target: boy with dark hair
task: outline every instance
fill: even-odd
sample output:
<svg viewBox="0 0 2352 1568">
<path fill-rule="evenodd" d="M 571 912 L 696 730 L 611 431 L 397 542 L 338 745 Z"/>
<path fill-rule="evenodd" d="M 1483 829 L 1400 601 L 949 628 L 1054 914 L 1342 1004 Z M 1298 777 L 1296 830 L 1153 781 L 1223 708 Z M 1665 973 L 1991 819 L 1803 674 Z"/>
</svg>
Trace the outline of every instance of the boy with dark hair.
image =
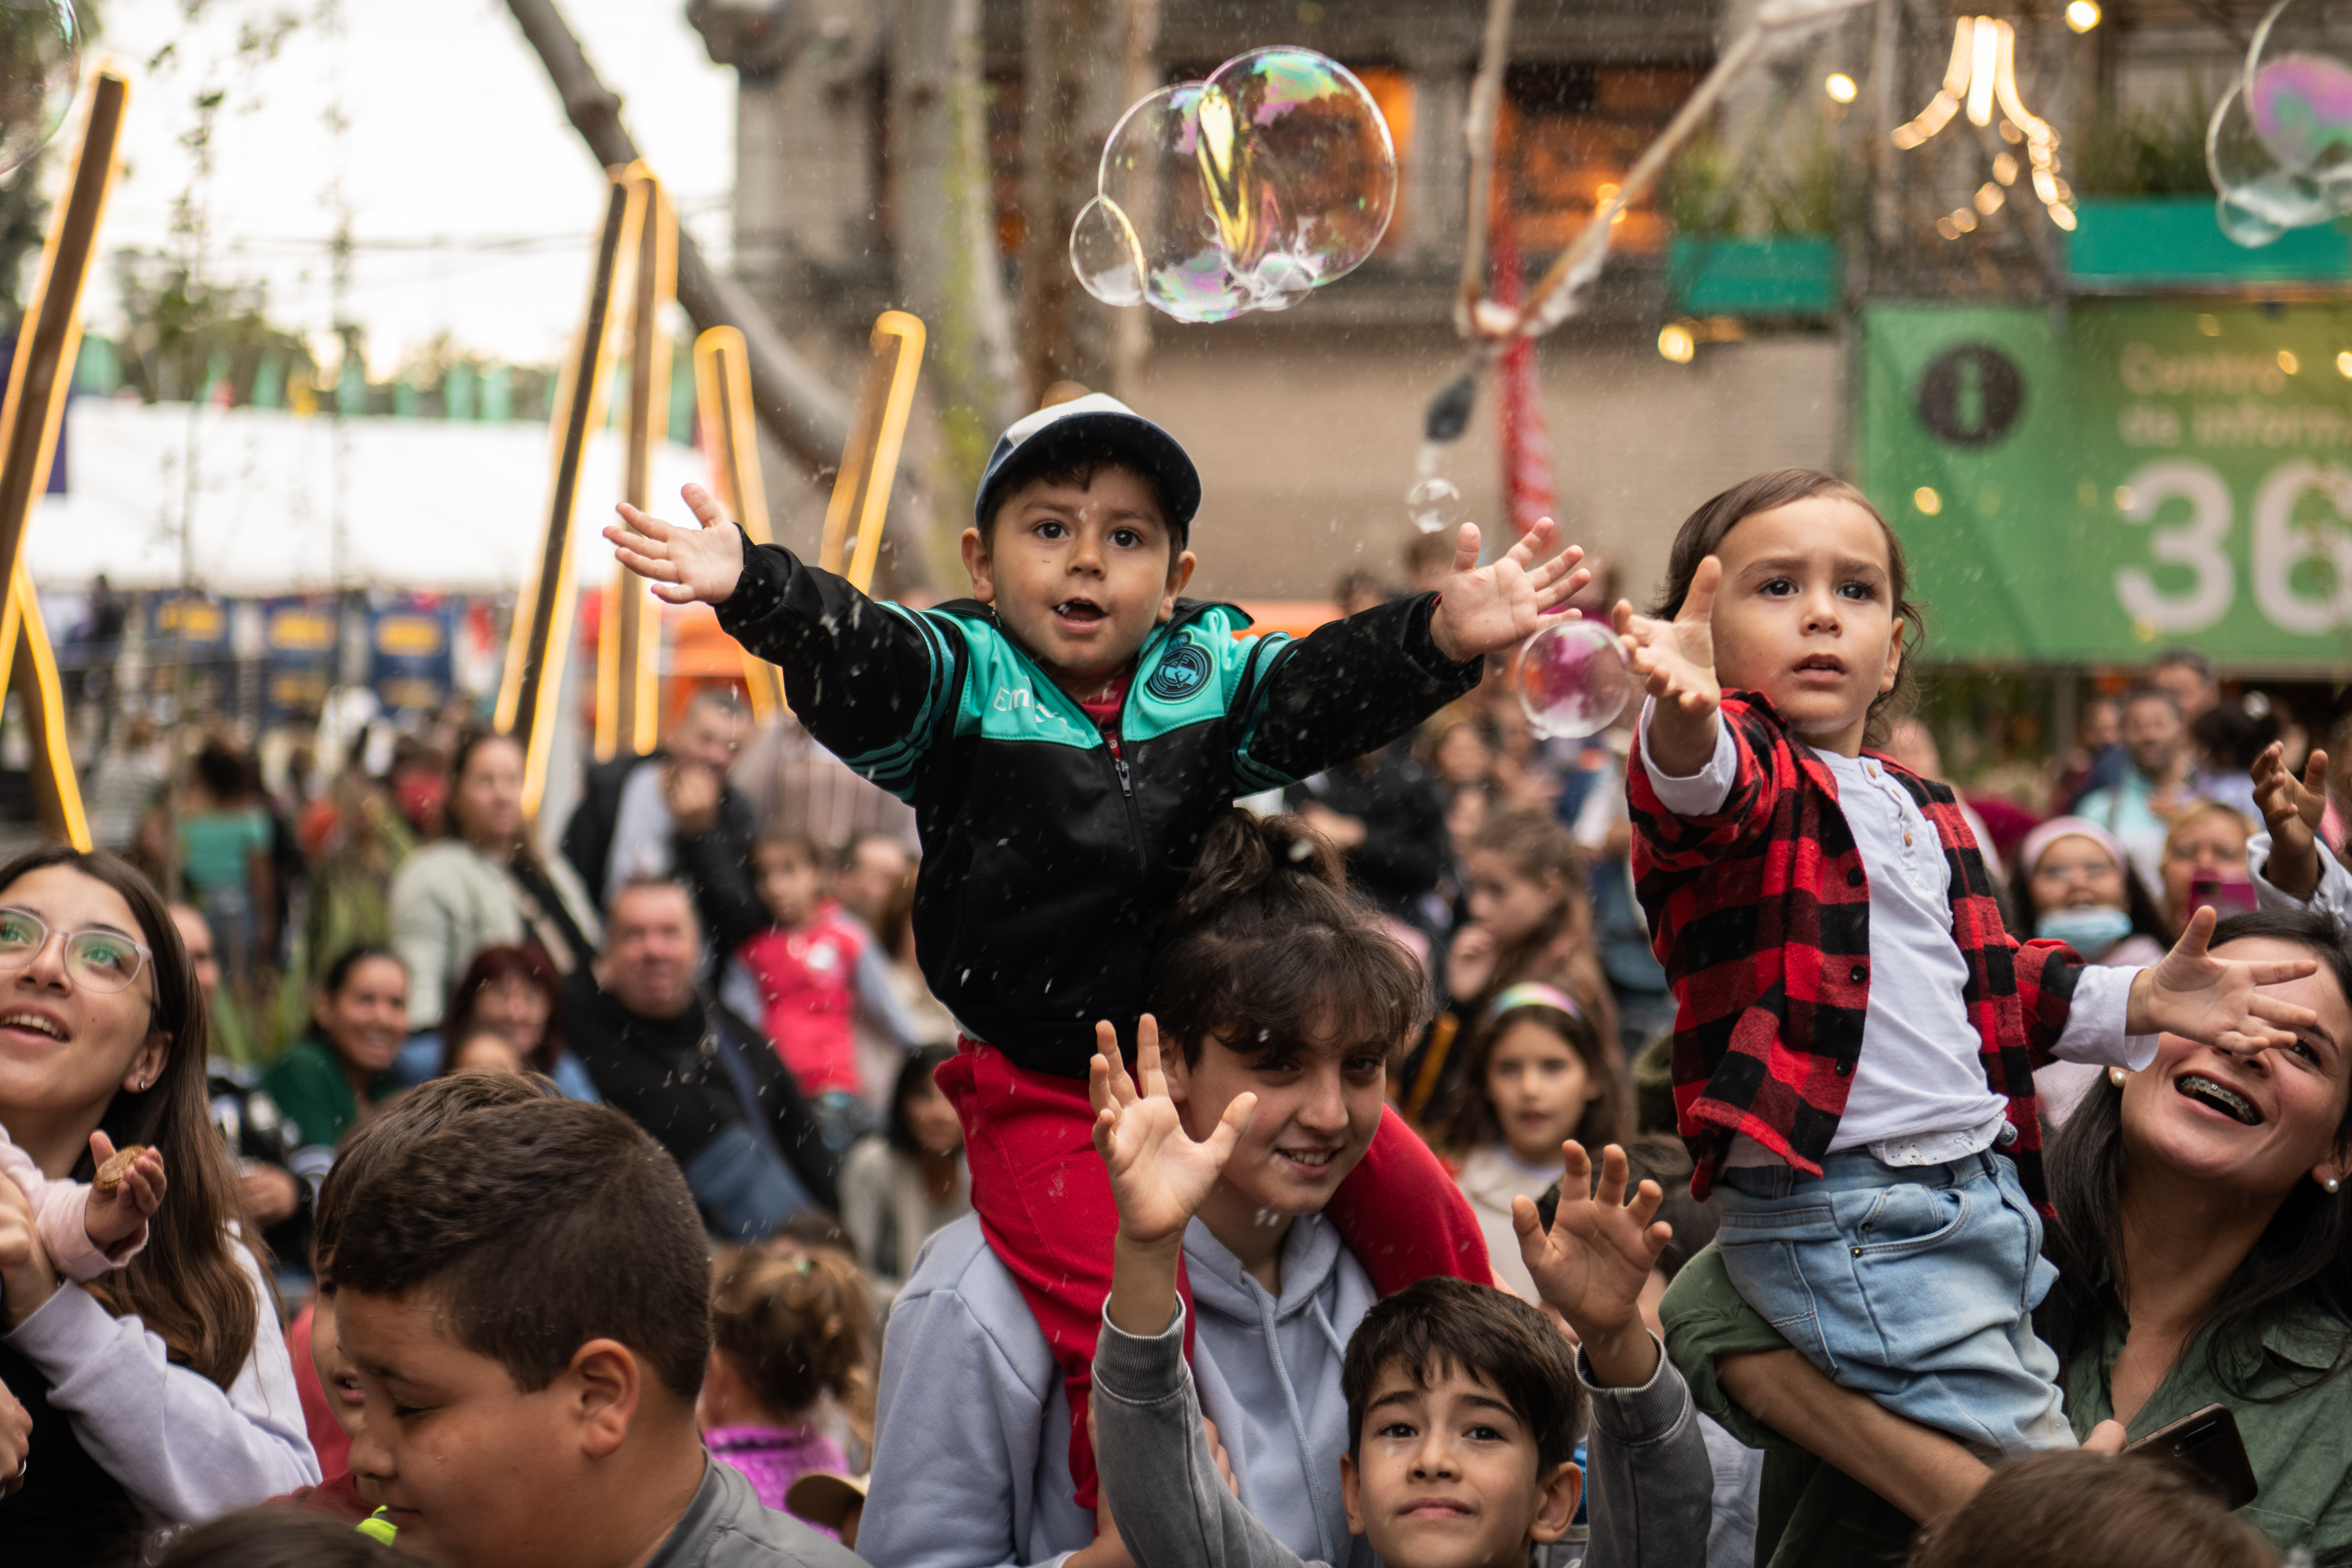
<svg viewBox="0 0 2352 1568">
<path fill-rule="evenodd" d="M 1625 1152 L 1611 1145 L 1593 1197 L 1565 1204 L 1547 1234 L 1528 1198 L 1515 1199 L 1513 1219 L 1524 1258 L 1548 1305 L 1560 1312 L 1581 1343 L 1574 1354 L 1542 1311 L 1505 1290 L 1444 1277 L 1424 1280 L 1371 1308 L 1349 1341 L 1340 1381 L 1348 1402 L 1349 1449 L 1337 1460 L 1350 1529 L 1388 1568 L 1524 1568 L 1534 1546 L 1561 1540 L 1575 1516 L 1584 1476 L 1571 1456 L 1591 1400 L 1593 1492 L 1586 1568 L 1682 1567 L 1705 1560 L 1712 1477 L 1689 1392 L 1637 1311 L 1642 1288 L 1668 1237 L 1652 1222 L 1662 1195 L 1643 1181 L 1627 1204 Z M 1093 1064 L 1094 1142 L 1108 1171 L 1119 1215 L 1112 1282 L 1096 1355 L 1092 1417 L 1110 1514 L 1139 1568 L 1297 1568 L 1301 1559 L 1247 1510 L 1218 1470 L 1182 1349 L 1185 1310 L 1176 1288 L 1176 1248 L 1255 1112 L 1255 1095 L 1238 1095 L 1206 1141 L 1192 1139 L 1169 1092 L 1153 1033 L 1144 1031 L 1135 1079 L 1106 1055 Z M 1590 1191 L 1591 1165 L 1580 1145 L 1567 1144 L 1565 1188 Z"/>
<path fill-rule="evenodd" d="M 353 1468 L 384 1501 L 402 1551 L 449 1568 L 729 1568 L 749 1563 L 851 1568 L 853 1556 L 798 1521 L 763 1509 L 739 1471 L 709 1462 L 693 1412 L 710 1350 L 709 1253 L 693 1199 L 673 1161 L 615 1110 L 552 1099 L 479 1111 L 389 1160 L 354 1192 L 332 1257 L 343 1348 L 365 1392 L 367 1416 L 352 1446 Z"/>
<path fill-rule="evenodd" d="M 1100 1018 L 1132 1038 L 1160 924 L 1184 886 L 1210 825 L 1237 796 L 1292 784 L 1386 745 L 1477 683 L 1485 657 L 1521 641 L 1585 582 L 1575 548 L 1538 564 L 1556 534 L 1548 520 L 1482 569 L 1477 529 L 1462 528 L 1441 590 L 1364 611 L 1300 638 L 1245 635 L 1250 620 L 1235 607 L 1181 598 L 1197 563 L 1187 547 L 1202 486 L 1174 437 L 1110 397 L 1094 394 L 1041 410 L 1012 425 L 992 453 L 961 545 L 972 597 L 920 612 L 876 602 L 775 546 L 752 549 L 698 486 L 683 492 L 701 528 L 677 527 L 626 506 L 605 537 L 665 602 L 713 604 L 727 632 L 782 668 L 794 712 L 825 747 L 916 808 L 923 848 L 913 921 L 926 981 L 969 1033 L 959 1057 L 935 1076 L 965 1121 L 973 1205 L 1055 1352 L 1074 1409 L 1084 1400 L 1115 1215 L 1087 1142 L 1084 1079 Z M 1328 1212 L 1385 1294 L 1432 1273 L 1487 1274 L 1477 1222 L 1433 1158 L 1392 1115 Z M 1078 1506 L 1093 1509 L 1092 1455 L 1079 1423 L 1067 1445 Z"/>
</svg>

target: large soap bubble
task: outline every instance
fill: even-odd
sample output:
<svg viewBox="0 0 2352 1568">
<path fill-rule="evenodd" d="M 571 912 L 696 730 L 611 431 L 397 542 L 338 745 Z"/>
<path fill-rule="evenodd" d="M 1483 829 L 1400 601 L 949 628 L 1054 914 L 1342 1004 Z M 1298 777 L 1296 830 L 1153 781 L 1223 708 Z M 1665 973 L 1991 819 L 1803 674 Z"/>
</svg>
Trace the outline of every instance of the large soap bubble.
<svg viewBox="0 0 2352 1568">
<path fill-rule="evenodd" d="M 1634 688 L 1630 668 L 1619 640 L 1604 625 L 1571 618 L 1541 627 L 1521 647 L 1511 673 L 1514 688 L 1532 730 L 1542 737 L 1585 737 L 1607 729 L 1622 711 Z"/>
<path fill-rule="evenodd" d="M 1069 243 L 1073 268 L 1087 291 L 1111 306 L 1147 304 L 1185 322 L 1223 321 L 1254 310 L 1280 310 L 1353 269 L 1375 249 L 1392 216 L 1396 189 L 1395 153 L 1385 121 L 1363 84 L 1339 64 L 1308 49 L 1283 47 L 1254 50 L 1226 62 L 1204 79 L 1160 89 L 1132 106 L 1110 134 L 1100 163 L 1097 196 L 1080 210 Z"/>
<path fill-rule="evenodd" d="M 2292 228 L 2317 226 L 2352 212 L 2352 69 L 2339 57 L 2352 36 L 2330 0 L 2279 0 L 2254 34 L 2241 74 L 2220 100 L 2207 132 L 2207 163 L 2218 195 L 2217 221 L 2232 240 L 2251 247 L 2270 243 Z"/>
<path fill-rule="evenodd" d="M 80 33 L 70 0 L 0 0 L 0 175 L 17 168 L 37 153 L 62 125 L 79 86 Z"/>
</svg>

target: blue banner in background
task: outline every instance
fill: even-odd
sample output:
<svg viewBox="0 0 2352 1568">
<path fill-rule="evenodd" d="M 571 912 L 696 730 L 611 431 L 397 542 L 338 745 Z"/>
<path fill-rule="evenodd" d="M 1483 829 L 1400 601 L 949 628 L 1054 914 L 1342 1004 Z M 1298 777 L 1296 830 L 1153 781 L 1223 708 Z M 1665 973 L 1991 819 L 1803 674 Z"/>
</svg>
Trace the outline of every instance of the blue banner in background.
<svg viewBox="0 0 2352 1568">
<path fill-rule="evenodd" d="M 317 718 L 335 680 L 341 632 L 341 605 L 333 594 L 268 599 L 260 602 L 265 619 L 264 723 L 271 725 Z"/>
<path fill-rule="evenodd" d="M 453 688 L 453 647 L 457 616 L 463 602 L 450 595 L 422 594 L 390 595 L 371 610 L 371 684 L 386 710 L 433 710 L 446 701 Z"/>
<path fill-rule="evenodd" d="M 225 661 L 230 658 L 230 606 L 228 602 L 199 594 L 159 594 L 148 600 L 146 636 L 152 656 L 170 662 L 201 663 Z"/>
</svg>

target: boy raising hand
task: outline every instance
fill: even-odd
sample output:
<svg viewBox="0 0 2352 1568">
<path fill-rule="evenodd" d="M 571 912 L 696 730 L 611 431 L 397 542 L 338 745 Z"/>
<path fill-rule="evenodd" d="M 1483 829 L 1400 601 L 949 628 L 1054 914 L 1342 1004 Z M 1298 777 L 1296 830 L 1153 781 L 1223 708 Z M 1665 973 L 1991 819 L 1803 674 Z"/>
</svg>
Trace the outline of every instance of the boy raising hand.
<svg viewBox="0 0 2352 1568">
<path fill-rule="evenodd" d="M 1349 1342 L 1343 1373 L 1351 1437 L 1349 1452 L 1336 1456 L 1351 1529 L 1391 1568 L 1522 1568 L 1533 1545 L 1560 1540 L 1575 1515 L 1585 1476 L 1570 1456 L 1588 1397 L 1592 1403 L 1590 1568 L 1703 1562 L 1711 1516 L 1711 1471 L 1687 1390 L 1638 1317 L 1639 1290 L 1669 1237 L 1653 1223 L 1661 1192 L 1646 1181 L 1627 1205 L 1625 1154 L 1612 1144 L 1591 1197 L 1563 1204 L 1549 1234 L 1526 1199 L 1514 1205 L 1523 1255 L 1548 1304 L 1560 1310 L 1584 1344 L 1578 1355 L 1538 1310 L 1503 1290 L 1443 1276 L 1423 1280 L 1372 1308 Z M 1139 1568 L 1295 1568 L 1301 1561 L 1244 1508 L 1217 1468 L 1182 1352 L 1184 1316 L 1175 1269 L 1184 1232 L 1255 1114 L 1255 1096 L 1237 1095 L 1205 1141 L 1191 1138 L 1169 1093 L 1151 1018 L 1139 1025 L 1136 1076 L 1107 1047 L 1090 1067 L 1095 1141 L 1119 1209 L 1111 1287 L 1095 1359 L 1094 1422 L 1106 1501 Z M 1591 1191 L 1585 1151 L 1568 1143 L 1565 1192 Z"/>
<path fill-rule="evenodd" d="M 1299 638 L 1255 632 L 1238 608 L 1182 597 L 1196 567 L 1189 533 L 1202 494 L 1200 475 L 1171 434 L 1099 394 L 1040 410 L 1009 427 L 992 452 L 961 544 L 971 595 L 923 612 L 876 602 L 773 545 L 752 549 L 698 486 L 684 491 L 698 526 L 674 525 L 625 507 L 605 537 L 666 602 L 714 604 L 723 629 L 782 668 L 794 713 L 822 745 L 915 807 L 923 849 L 912 921 L 925 980 L 966 1031 L 957 1058 L 935 1077 L 965 1121 L 974 1209 L 1055 1353 L 1074 1411 L 1084 1402 L 1116 1214 L 1083 1130 L 1090 1116 L 1084 1087 L 1097 1019 L 1132 1035 L 1160 931 L 1198 859 L 1203 836 L 1235 797 L 1291 784 L 1386 745 L 1477 684 L 1485 658 L 1529 636 L 1589 579 L 1573 547 L 1545 562 L 1557 532 L 1547 521 L 1484 568 L 1477 529 L 1464 527 L 1443 589 L 1369 609 Z M 1433 1155 L 1391 1115 L 1327 1211 L 1384 1294 L 1433 1273 L 1488 1274 L 1476 1221 Z M 1068 1447 L 1075 1502 L 1092 1510 L 1092 1448 L 1074 1421 Z M 867 1549 L 887 1568 L 901 1568 L 892 1507 L 867 1516 Z M 886 1412 L 877 1473 L 889 1475 L 893 1454 Z"/>
</svg>

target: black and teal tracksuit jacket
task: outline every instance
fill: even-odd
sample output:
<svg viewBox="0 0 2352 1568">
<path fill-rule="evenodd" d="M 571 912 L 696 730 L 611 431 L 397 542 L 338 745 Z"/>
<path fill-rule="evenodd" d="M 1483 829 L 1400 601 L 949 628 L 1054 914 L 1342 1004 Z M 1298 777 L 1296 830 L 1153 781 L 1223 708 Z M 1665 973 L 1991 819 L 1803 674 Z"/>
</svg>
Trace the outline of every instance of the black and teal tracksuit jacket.
<svg viewBox="0 0 2352 1568">
<path fill-rule="evenodd" d="M 1429 634 L 1435 595 L 1392 603 L 1323 626 L 1303 640 L 1279 634 L 1235 637 L 1251 621 L 1234 606 L 1185 600 L 1143 646 L 1118 725 L 1121 754 L 982 604 L 962 600 L 922 612 L 878 603 L 776 546 L 747 547 L 746 569 L 718 618 L 749 650 L 780 666 L 795 714 L 822 745 L 916 809 L 923 849 L 913 920 L 921 968 L 932 991 L 968 1030 L 1029 1070 L 1084 1078 L 1098 1019 L 1109 1018 L 1131 1040 L 1160 927 L 1189 877 L 1206 827 L 1236 796 L 1288 784 L 1386 744 L 1477 683 L 1481 662 L 1446 659 Z"/>
</svg>

